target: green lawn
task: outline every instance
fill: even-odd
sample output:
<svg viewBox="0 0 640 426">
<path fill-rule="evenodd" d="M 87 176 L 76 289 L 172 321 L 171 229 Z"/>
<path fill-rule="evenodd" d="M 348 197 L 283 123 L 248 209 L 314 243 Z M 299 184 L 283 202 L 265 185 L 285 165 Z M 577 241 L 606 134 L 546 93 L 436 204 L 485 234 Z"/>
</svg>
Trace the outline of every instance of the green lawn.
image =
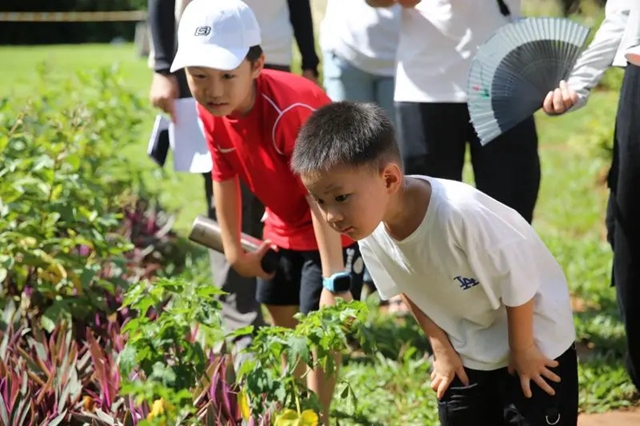
<svg viewBox="0 0 640 426">
<path fill-rule="evenodd" d="M 584 110 L 563 117 L 551 118 L 541 114 L 537 116 L 543 172 L 543 179 L 534 225 L 564 267 L 572 290 L 583 308 L 576 315 L 576 325 L 583 348 L 581 406 L 584 411 L 598 411 L 629 404 L 633 392 L 622 367 L 623 332 L 618 321 L 613 289 L 609 288 L 610 250 L 604 239 L 603 224 L 606 189 L 601 182 L 607 163 L 597 145 L 611 136 L 617 97 L 615 93 L 596 92 Z M 425 351 L 423 338 L 413 323 L 396 322 L 381 316 L 373 315 L 371 320 L 381 343 L 382 354 L 348 362 L 342 375 L 349 379 L 361 399 L 356 412 L 345 402 L 338 399 L 336 405 L 337 413 L 350 417 L 340 424 L 364 424 L 405 425 L 432 424 L 435 414 L 434 396 L 428 387 L 428 363 L 421 358 Z M 44 69 L 56 78 L 80 71 L 118 63 L 127 82 L 142 98 L 146 100 L 151 75 L 144 58 L 136 58 L 132 44 L 117 46 L 97 45 L 0 48 L 0 62 L 10 65 L 0 68 L 0 97 L 7 96 L 25 98 L 38 95 L 34 85 L 39 64 L 46 63 Z M 162 205 L 178 214 L 177 228 L 183 235 L 196 215 L 205 211 L 201 176 L 172 173 L 170 160 L 163 175 L 146 156 L 146 141 L 155 113 L 150 107 L 145 112 L 147 122 L 140 135 L 138 143 L 129 147 L 129 153 L 144 173 L 146 183 L 155 188 L 162 188 Z"/>
</svg>

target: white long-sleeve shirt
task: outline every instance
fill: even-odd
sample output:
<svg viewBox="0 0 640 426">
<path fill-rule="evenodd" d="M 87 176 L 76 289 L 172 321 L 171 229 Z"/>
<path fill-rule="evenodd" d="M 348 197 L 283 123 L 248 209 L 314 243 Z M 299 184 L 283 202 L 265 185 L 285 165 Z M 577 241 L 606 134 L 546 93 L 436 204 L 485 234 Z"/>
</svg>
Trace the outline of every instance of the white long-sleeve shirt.
<svg viewBox="0 0 640 426">
<path fill-rule="evenodd" d="M 578 101 L 571 110 L 583 107 L 587 102 L 590 90 L 596 86 L 606 71 L 612 66 L 625 67 L 627 63 L 625 56 L 629 51 L 637 49 L 640 45 L 640 0 L 608 0 L 605 9 L 605 18 L 587 49 L 582 53 L 575 66 L 568 81 L 568 86 L 578 93 Z"/>
</svg>

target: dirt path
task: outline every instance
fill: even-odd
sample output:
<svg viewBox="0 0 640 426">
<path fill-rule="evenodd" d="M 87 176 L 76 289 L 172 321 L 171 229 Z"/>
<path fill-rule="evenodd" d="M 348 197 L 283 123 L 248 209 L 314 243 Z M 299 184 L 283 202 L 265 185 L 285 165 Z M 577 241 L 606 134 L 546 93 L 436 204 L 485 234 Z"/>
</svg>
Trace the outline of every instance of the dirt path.
<svg viewBox="0 0 640 426">
<path fill-rule="evenodd" d="M 579 416 L 578 426 L 640 426 L 640 408 L 636 408 L 629 411 L 614 411 L 601 414 L 584 414 Z"/>
</svg>

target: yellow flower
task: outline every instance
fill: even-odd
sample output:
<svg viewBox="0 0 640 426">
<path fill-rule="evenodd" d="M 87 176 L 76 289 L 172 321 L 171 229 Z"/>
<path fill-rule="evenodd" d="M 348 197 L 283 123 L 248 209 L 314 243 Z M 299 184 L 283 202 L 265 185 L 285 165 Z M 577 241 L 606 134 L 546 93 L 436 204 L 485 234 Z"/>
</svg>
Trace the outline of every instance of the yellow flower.
<svg viewBox="0 0 640 426">
<path fill-rule="evenodd" d="M 243 388 L 238 394 L 238 402 L 240 409 L 242 417 L 244 420 L 248 421 L 250 417 L 250 402 L 247 394 Z"/>
<path fill-rule="evenodd" d="M 310 409 L 309 409 L 302 411 L 300 418 L 300 426 L 318 426 L 319 418 L 316 412 Z"/>
<path fill-rule="evenodd" d="M 319 418 L 316 412 L 310 409 L 306 410 L 299 414 L 297 411 L 291 409 L 287 409 L 277 416 L 275 422 L 275 426 L 318 426 Z"/>
<path fill-rule="evenodd" d="M 163 414 L 164 412 L 164 401 L 163 398 L 155 400 L 152 404 L 152 406 L 147 418 L 149 421 Z"/>
</svg>

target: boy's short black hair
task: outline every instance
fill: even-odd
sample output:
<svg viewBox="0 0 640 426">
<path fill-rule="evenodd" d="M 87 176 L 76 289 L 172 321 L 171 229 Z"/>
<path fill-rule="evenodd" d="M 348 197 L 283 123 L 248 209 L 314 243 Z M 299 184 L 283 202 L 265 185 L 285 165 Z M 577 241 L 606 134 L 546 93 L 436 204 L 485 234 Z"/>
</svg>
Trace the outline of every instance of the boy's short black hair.
<svg viewBox="0 0 640 426">
<path fill-rule="evenodd" d="M 251 47 L 250 47 L 248 52 L 246 56 L 246 59 L 253 64 L 254 63 L 258 60 L 263 53 L 263 49 L 260 45 L 256 45 Z"/>
<path fill-rule="evenodd" d="M 347 101 L 342 101 L 329 104 L 315 111 L 302 127 L 297 138 L 290 166 L 295 173 L 301 175 L 328 171 L 336 167 L 345 165 L 356 167 L 369 165 L 378 169 L 384 162 L 393 161 L 401 165 L 400 154 L 396 139 L 393 125 L 381 107 L 374 103 L 359 103 Z"/>
</svg>

